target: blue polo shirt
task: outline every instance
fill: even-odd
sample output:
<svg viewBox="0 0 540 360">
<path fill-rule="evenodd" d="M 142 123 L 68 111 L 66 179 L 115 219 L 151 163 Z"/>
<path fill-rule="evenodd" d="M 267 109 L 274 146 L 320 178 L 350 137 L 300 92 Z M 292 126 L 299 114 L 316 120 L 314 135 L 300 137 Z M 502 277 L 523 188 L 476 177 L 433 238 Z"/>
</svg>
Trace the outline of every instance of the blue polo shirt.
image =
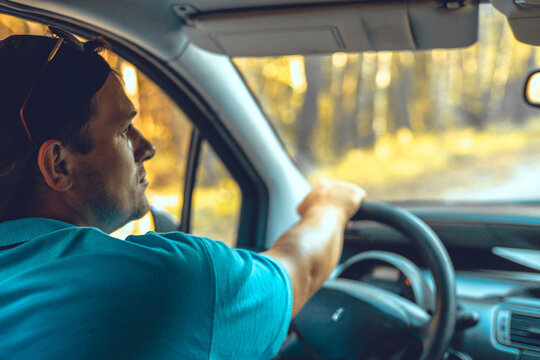
<svg viewBox="0 0 540 360">
<path fill-rule="evenodd" d="M 269 358 L 276 354 L 286 335 L 292 309 L 292 291 L 289 277 L 278 261 L 270 257 L 243 250 L 232 249 L 220 242 L 179 233 L 156 234 L 151 232 L 141 236 L 130 236 L 125 241 L 114 238 L 94 228 L 80 227 L 49 219 L 30 218 L 0 223 L 0 246 L 26 242 L 7 250 L 0 251 L 0 360 L 57 359 L 254 359 Z"/>
</svg>

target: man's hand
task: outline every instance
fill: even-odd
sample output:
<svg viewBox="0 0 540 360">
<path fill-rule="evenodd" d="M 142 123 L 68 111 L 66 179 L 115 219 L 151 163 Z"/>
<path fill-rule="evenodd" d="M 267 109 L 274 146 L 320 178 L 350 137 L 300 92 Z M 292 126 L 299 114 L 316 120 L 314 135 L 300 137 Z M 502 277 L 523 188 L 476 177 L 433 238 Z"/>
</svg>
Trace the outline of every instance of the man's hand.
<svg viewBox="0 0 540 360">
<path fill-rule="evenodd" d="M 353 184 L 339 181 L 321 181 L 311 190 L 298 207 L 297 211 L 302 217 L 306 216 L 310 210 L 318 208 L 335 208 L 343 213 L 346 221 L 356 213 L 366 195 L 365 191 L 361 188 Z"/>
<path fill-rule="evenodd" d="M 365 191 L 356 185 L 334 181 L 325 181 L 317 184 L 297 208 L 301 218 L 300 222 L 281 236 L 265 254 L 274 257 L 283 264 L 290 276 L 293 289 L 293 318 L 310 297 L 319 289 L 338 263 L 341 254 L 343 239 L 343 235 L 348 219 L 355 214 L 365 196 Z"/>
</svg>

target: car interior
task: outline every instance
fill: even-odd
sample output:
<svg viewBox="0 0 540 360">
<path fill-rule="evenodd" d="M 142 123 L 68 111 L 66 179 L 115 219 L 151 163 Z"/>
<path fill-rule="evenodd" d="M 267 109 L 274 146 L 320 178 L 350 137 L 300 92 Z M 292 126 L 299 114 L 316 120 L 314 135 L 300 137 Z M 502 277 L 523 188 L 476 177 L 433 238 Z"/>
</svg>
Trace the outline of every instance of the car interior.
<svg viewBox="0 0 540 360">
<path fill-rule="evenodd" d="M 241 248 L 262 251 L 299 219 L 295 209 L 314 181 L 302 159 L 289 149 L 290 141 L 266 106 L 272 101 L 258 95 L 267 89 L 258 83 L 264 76 L 247 71 L 260 65 L 260 73 L 272 74 L 271 62 L 286 58 L 291 74 L 299 60 L 304 65 L 322 55 L 337 68 L 340 59 L 362 56 L 382 68 L 390 51 L 405 63 L 413 53 L 424 52 L 439 60 L 442 49 L 471 48 L 480 40 L 485 10 L 499 15 L 513 40 L 526 45 L 531 57 L 522 72 L 514 71 L 520 82 L 508 94 L 516 98 L 535 122 L 523 131 L 540 141 L 540 100 L 540 2 L 536 0 L 197 0 L 168 1 L 164 0 L 38 0 L 0 0 L 0 34 L 5 37 L 15 31 L 40 34 L 46 25 L 55 25 L 84 38 L 102 36 L 113 46 L 111 60 L 123 75 L 127 94 L 133 95 L 140 110 L 141 132 L 148 132 L 165 159 L 149 171 L 152 213 L 137 224 L 130 224 L 118 233 L 119 237 L 149 229 L 162 232 L 179 231 L 204 235 Z M 540 360 L 540 183 L 532 170 L 525 175 L 538 194 L 502 197 L 502 186 L 477 199 L 484 174 L 467 180 L 477 186 L 459 198 L 418 198 L 382 196 L 369 197 L 346 229 L 342 260 L 329 280 L 292 321 L 289 333 L 276 359 L 363 359 Z M 347 167 L 348 174 L 377 172 L 379 168 L 361 162 L 369 152 L 362 152 L 359 161 Z M 487 157 L 455 171 L 474 174 L 484 169 Z M 540 161 L 540 151 L 534 154 L 534 138 L 523 153 Z M 384 77 L 377 77 L 374 99 L 385 89 Z M 435 186 L 436 179 L 426 174 L 417 175 L 418 181 Z M 514 138 L 495 157 L 522 143 Z M 456 71 L 466 73 L 470 68 L 464 56 Z M 429 73 L 434 78 L 446 70 L 434 64 Z M 401 185 L 390 179 L 382 193 Z M 467 129 L 457 141 L 468 146 Z M 135 79 L 138 89 L 130 93 L 130 79 Z M 398 102 L 384 101 L 382 107 L 389 109 Z M 522 167 L 531 170 L 536 163 L 532 160 Z M 511 196 L 519 192 L 519 184 L 510 190 Z M 482 58 L 482 50 L 472 50 L 478 59 Z M 454 163 L 467 161 L 459 153 Z M 507 62 L 519 54 L 509 52 Z M 357 78 L 369 73 L 366 66 Z M 493 68 L 503 68 L 502 59 Z M 514 158 L 505 158 L 507 168 Z M 455 101 L 446 96 L 439 102 Z M 273 97 L 282 96 L 278 87 Z M 414 116 L 414 106 L 406 109 Z M 434 142 L 444 142 L 441 134 Z M 406 171 L 397 169 L 397 177 Z"/>
</svg>

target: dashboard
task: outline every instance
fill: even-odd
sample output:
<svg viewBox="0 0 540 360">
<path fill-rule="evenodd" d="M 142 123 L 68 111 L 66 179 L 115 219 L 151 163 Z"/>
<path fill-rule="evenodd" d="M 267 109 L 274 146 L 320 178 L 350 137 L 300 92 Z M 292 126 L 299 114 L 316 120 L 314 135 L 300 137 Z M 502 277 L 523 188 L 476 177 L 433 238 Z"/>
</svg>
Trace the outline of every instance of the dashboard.
<svg viewBox="0 0 540 360">
<path fill-rule="evenodd" d="M 476 313 L 478 317 L 478 322 L 475 326 L 455 332 L 452 347 L 460 350 L 467 354 L 473 359 L 522 359 L 540 359 L 540 300 L 539 296 L 540 282 L 540 275 L 515 272 L 481 271 L 456 272 L 456 282 L 459 305 L 463 311 Z"/>
<path fill-rule="evenodd" d="M 449 358 L 458 359 L 540 359 L 540 274 L 491 270 L 487 271 L 457 271 L 456 276 L 456 287 L 458 298 L 458 310 L 456 328 Z M 336 270 L 334 276 L 362 282 L 382 288 L 422 306 L 430 314 L 434 305 L 425 299 L 434 299 L 432 276 L 428 271 L 422 270 L 405 258 L 390 252 L 374 251 L 366 251 L 349 259 Z M 524 263 L 534 254 L 534 249 L 524 254 Z M 511 256 L 514 261 L 520 261 L 519 256 Z"/>
<path fill-rule="evenodd" d="M 456 271 L 456 287 L 458 298 L 458 313 L 456 321 L 456 329 L 448 358 L 465 360 L 472 359 L 496 359 L 501 360 L 540 359 L 540 274 L 489 270 Z M 389 252 L 367 251 L 350 259 L 338 268 L 333 276 L 367 283 L 384 289 L 420 305 L 430 314 L 434 305 L 425 299 L 434 299 L 433 280 L 430 273 L 417 267 L 411 261 L 405 267 L 406 258 Z M 519 261 L 518 257 L 514 257 L 513 261 Z M 527 256 L 533 255 L 530 250 Z"/>
<path fill-rule="evenodd" d="M 458 312 L 455 331 L 448 359 L 473 360 L 525 360 L 540 359 L 540 206 L 533 204 L 470 205 L 466 204 L 432 204 L 422 205 L 405 206 L 427 223 L 441 239 L 449 254 L 456 270 L 456 290 L 458 301 Z M 393 229 L 373 222 L 359 222 L 352 225 L 347 233 L 342 265 L 336 271 L 336 275 L 378 286 L 417 303 L 430 313 L 430 304 L 422 304 L 422 297 L 433 299 L 433 280 L 422 259 L 407 239 Z M 417 270 L 406 272 L 401 261 L 396 262 L 364 259 L 361 254 L 386 252 L 409 260 Z"/>
</svg>

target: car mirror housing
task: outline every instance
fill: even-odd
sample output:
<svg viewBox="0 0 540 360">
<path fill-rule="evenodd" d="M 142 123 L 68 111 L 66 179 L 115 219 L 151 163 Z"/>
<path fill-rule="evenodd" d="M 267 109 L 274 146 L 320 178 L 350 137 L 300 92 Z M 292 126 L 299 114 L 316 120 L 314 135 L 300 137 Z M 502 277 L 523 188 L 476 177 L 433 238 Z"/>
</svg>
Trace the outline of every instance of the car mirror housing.
<svg viewBox="0 0 540 360">
<path fill-rule="evenodd" d="M 525 100 L 528 104 L 536 107 L 540 107 L 540 70 L 536 70 L 529 75 L 525 83 L 524 90 L 524 96 Z"/>
</svg>

